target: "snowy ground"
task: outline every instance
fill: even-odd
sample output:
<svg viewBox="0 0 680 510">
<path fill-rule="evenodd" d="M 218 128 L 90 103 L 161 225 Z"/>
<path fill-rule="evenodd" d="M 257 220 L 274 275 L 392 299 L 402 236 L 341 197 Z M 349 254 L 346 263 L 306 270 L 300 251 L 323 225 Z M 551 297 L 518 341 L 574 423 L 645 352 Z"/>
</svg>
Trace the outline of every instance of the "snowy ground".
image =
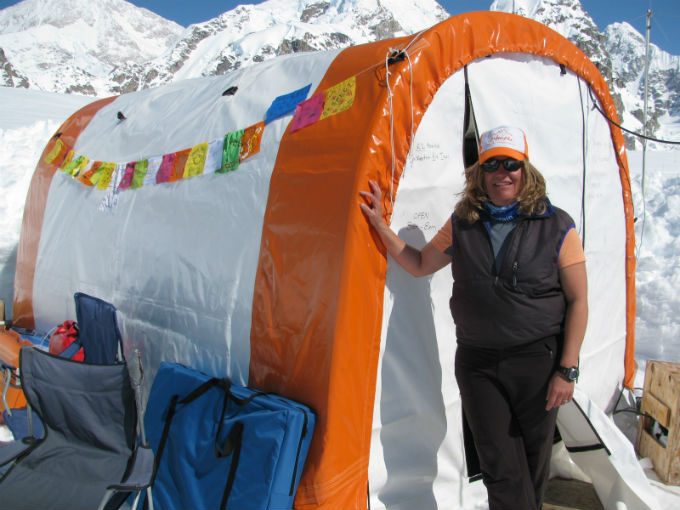
<svg viewBox="0 0 680 510">
<path fill-rule="evenodd" d="M 669 151 L 647 151 L 644 182 L 642 178 L 642 152 L 629 153 L 635 209 L 638 259 L 637 282 L 636 357 L 641 365 L 636 378 L 636 386 L 642 387 L 645 362 L 651 359 L 680 362 L 680 293 L 676 292 L 680 284 L 680 175 L 680 149 Z M 2 230 L 0 237 L 0 299 L 5 302 L 7 316 L 11 318 L 14 271 L 24 203 L 34 167 L 47 141 L 69 115 L 92 100 L 88 97 L 70 96 L 0 87 L 0 197 L 0 215 Z M 646 460 L 642 460 L 646 473 L 657 490 L 660 508 L 671 508 L 680 506 L 680 490 L 660 483 Z M 634 417 L 620 413 L 615 420 L 626 435 L 634 441 L 636 422 Z M 7 432 L 0 427 L 0 441 Z"/>
<path fill-rule="evenodd" d="M 680 335 L 680 293 L 676 292 L 680 284 L 680 149 L 671 151 L 647 153 L 644 187 L 642 183 L 642 152 L 629 153 L 629 162 L 631 169 L 636 221 L 637 261 L 636 285 L 637 289 L 636 350 L 636 357 L 642 360 L 654 359 L 668 361 L 680 361 L 680 344 L 677 340 Z"/>
</svg>

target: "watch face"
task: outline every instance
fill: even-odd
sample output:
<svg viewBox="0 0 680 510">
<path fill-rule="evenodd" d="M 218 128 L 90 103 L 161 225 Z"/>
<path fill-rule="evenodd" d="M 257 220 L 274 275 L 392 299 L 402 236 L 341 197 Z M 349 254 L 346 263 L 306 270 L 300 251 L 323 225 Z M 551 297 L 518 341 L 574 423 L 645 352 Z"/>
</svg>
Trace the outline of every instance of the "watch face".
<svg viewBox="0 0 680 510">
<path fill-rule="evenodd" d="M 561 373 L 570 381 L 576 381 L 578 377 L 579 373 L 578 368 L 576 367 L 572 367 L 568 368 L 560 366 L 559 368 Z"/>
</svg>

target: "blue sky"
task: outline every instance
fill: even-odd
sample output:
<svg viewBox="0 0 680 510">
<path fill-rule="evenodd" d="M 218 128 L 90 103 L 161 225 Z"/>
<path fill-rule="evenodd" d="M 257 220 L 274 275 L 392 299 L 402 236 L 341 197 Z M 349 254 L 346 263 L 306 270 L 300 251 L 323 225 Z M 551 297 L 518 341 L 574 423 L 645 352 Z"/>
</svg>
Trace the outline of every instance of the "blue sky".
<svg viewBox="0 0 680 510">
<path fill-rule="evenodd" d="M 609 23 L 625 21 L 631 24 L 644 36 L 645 32 L 645 15 L 651 4 L 653 14 L 651 36 L 652 42 L 673 55 L 680 55 L 680 37 L 677 32 L 677 28 L 680 24 L 680 0 L 618 0 L 580 0 L 583 6 L 602 31 Z M 134 4 L 148 9 L 183 26 L 213 18 L 241 4 L 252 3 L 260 3 L 260 1 L 234 0 L 196 0 L 192 1 L 144 0 L 127 0 Z M 452 15 L 475 10 L 487 10 L 493 0 L 439 0 L 440 4 Z M 0 9 L 19 2 L 15 0 L 0 0 Z"/>
</svg>

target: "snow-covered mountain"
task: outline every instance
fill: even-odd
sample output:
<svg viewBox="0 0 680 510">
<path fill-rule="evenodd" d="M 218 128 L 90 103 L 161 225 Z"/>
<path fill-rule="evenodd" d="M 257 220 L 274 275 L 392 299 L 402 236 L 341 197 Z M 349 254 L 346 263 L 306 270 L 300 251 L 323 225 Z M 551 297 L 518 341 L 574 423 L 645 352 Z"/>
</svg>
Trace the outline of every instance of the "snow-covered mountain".
<svg viewBox="0 0 680 510">
<path fill-rule="evenodd" d="M 615 70 L 614 85 L 621 96 L 626 107 L 625 124 L 641 132 L 643 128 L 645 47 L 645 38 L 627 23 L 615 23 L 606 27 L 605 34 L 607 51 L 612 58 L 612 66 Z M 680 57 L 671 55 L 651 44 L 648 77 L 648 113 L 647 128 L 649 133 L 662 133 L 663 138 L 680 141 Z"/>
<path fill-rule="evenodd" d="M 34 88 L 39 90 L 94 95 L 110 95 L 110 75 L 118 66 L 145 62 L 158 56 L 174 43 L 184 30 L 180 25 L 122 0 L 26 0 L 0 11 L 0 84 L 7 86 Z"/>
<path fill-rule="evenodd" d="M 308 0 L 304 3 L 297 0 L 270 0 L 261 4 L 239 6 L 207 22 L 191 25 L 164 55 L 140 65 L 122 66 L 110 76 L 114 84 L 109 90 L 119 93 L 191 77 L 221 74 L 246 65 L 251 65 L 276 56 L 294 52 L 335 49 L 376 40 L 411 34 L 448 18 L 446 11 L 433 0 L 424 0 L 414 3 L 403 0 Z"/>
<path fill-rule="evenodd" d="M 489 9 L 498 11 L 513 12 L 528 17 L 547 25 L 572 41 L 595 62 L 608 84 L 624 126 L 638 132 L 643 132 L 644 75 L 646 46 L 644 37 L 627 23 L 615 23 L 600 31 L 578 0 L 495 0 Z M 651 43 L 650 47 L 648 119 L 648 134 L 657 138 L 680 141 L 680 57 L 670 55 Z M 633 136 L 624 133 L 629 148 L 641 149 L 641 142 Z M 648 148 L 667 149 L 672 146 L 650 142 Z"/>
<path fill-rule="evenodd" d="M 340 48 L 370 41 L 415 33 L 448 17 L 448 13 L 434 0 L 269 0 L 260 4 L 240 6 L 208 21 L 184 28 L 122 0 L 25 0 L 0 12 L 0 85 L 99 96 L 124 93 L 193 77 L 220 74 L 286 53 Z M 600 31 L 578 0 L 494 0 L 489 10 L 513 12 L 536 20 L 556 30 L 574 42 L 597 64 L 609 84 L 624 125 L 642 132 L 645 39 L 627 23 L 616 23 Z M 649 81 L 649 133 L 656 137 L 677 140 L 680 136 L 680 57 L 672 56 L 652 44 Z M 629 148 L 639 148 L 641 144 L 627 135 Z M 652 143 L 650 147 L 662 149 L 671 147 Z"/>
<path fill-rule="evenodd" d="M 30 87 L 57 92 L 75 92 L 99 96 L 123 93 L 192 77 L 221 74 L 244 65 L 250 65 L 278 55 L 301 51 L 332 49 L 413 33 L 448 18 L 446 11 L 433 0 L 424 0 L 414 3 L 403 0 L 270 0 L 261 4 L 240 6 L 208 21 L 192 25 L 185 29 L 122 0 L 68 0 L 67 5 L 61 0 L 25 0 L 0 12 L 0 59 L 0 82 L 8 86 Z M 70 13 L 56 18 L 43 12 Z"/>
</svg>

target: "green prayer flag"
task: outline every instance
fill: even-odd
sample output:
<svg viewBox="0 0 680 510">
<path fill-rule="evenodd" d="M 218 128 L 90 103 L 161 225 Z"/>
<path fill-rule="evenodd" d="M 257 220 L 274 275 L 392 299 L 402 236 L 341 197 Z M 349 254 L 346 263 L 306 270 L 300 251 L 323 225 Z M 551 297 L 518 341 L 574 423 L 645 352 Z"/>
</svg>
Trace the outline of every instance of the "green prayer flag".
<svg viewBox="0 0 680 510">
<path fill-rule="evenodd" d="M 77 176 L 81 168 L 85 167 L 89 161 L 89 159 L 83 156 L 79 156 L 72 160 L 62 167 L 62 170 L 66 173 L 72 176 Z"/>
<path fill-rule="evenodd" d="M 238 169 L 239 164 L 241 140 L 243 136 L 244 130 L 239 130 L 227 134 L 224 139 L 222 155 L 222 164 L 220 169 L 215 172 L 217 173 L 224 173 Z"/>
<path fill-rule="evenodd" d="M 142 187 L 144 178 L 147 172 L 148 168 L 148 160 L 144 159 L 136 162 L 133 177 L 130 186 L 131 189 L 134 189 Z"/>
</svg>

